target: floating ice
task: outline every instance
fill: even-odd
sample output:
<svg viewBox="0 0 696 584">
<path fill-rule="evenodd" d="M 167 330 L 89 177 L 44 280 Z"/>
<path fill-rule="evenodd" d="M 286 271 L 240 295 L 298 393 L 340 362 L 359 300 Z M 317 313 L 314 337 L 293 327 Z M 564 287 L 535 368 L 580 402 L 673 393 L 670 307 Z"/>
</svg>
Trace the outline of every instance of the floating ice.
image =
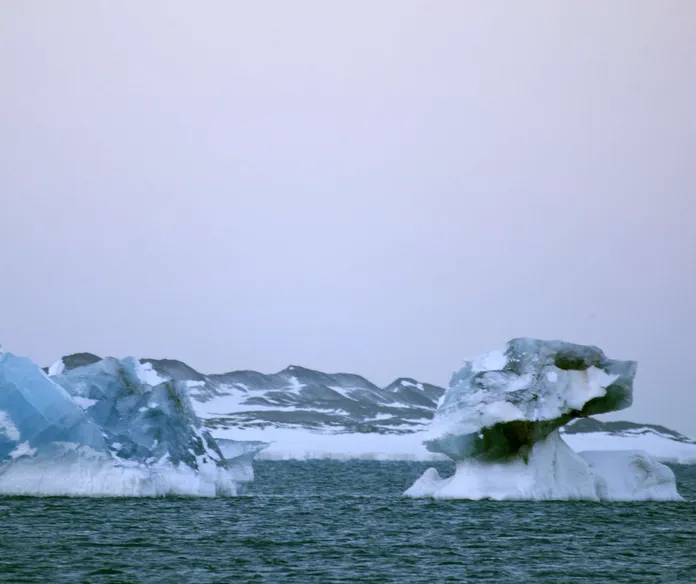
<svg viewBox="0 0 696 584">
<path fill-rule="evenodd" d="M 433 497 L 443 499 L 492 499 L 496 500 L 517 499 L 551 500 L 555 499 L 572 500 L 599 500 L 595 483 L 595 478 L 587 464 L 563 440 L 555 430 L 551 435 L 533 447 L 526 460 L 520 457 L 495 461 L 472 458 L 458 461 L 453 477 L 441 479 L 435 469 L 430 469 L 404 494 L 415 497 Z"/>
<path fill-rule="evenodd" d="M 599 349 L 555 341 L 542 341 L 524 338 L 511 340 L 504 352 L 498 351 L 465 364 L 454 376 L 436 412 L 424 443 L 429 450 L 442 453 L 454 459 L 483 458 L 494 460 L 525 453 L 532 445 L 572 419 L 625 408 L 632 403 L 632 382 L 636 369 L 636 362 L 608 360 Z"/>
<path fill-rule="evenodd" d="M 268 443 L 257 441 L 239 441 L 227 439 L 218 439 L 218 444 L 223 455 L 230 469 L 234 474 L 237 485 L 240 492 L 246 487 L 246 485 L 254 480 L 254 472 L 252 462 L 256 455 L 268 447 Z"/>
<path fill-rule="evenodd" d="M 110 358 L 72 369 L 51 368 L 61 373 L 50 379 L 30 360 L 5 353 L 0 355 L 0 494 L 126 496 L 158 496 L 171 494 L 197 496 L 235 495 L 240 485 L 252 479 L 251 461 L 258 448 L 248 448 L 229 462 L 193 411 L 184 383 L 171 381 L 163 381 L 148 367 L 133 358 L 120 360 Z"/>
<path fill-rule="evenodd" d="M 659 462 L 643 451 L 627 451 L 587 451 L 579 453 L 591 469 L 595 477 L 597 492 L 600 499 L 622 501 L 650 500 L 659 501 L 667 500 L 680 501 L 684 499 L 677 492 L 674 472 L 670 468 Z"/>
<path fill-rule="evenodd" d="M 454 477 L 441 479 L 434 469 L 428 470 L 405 494 L 411 496 L 429 496 L 438 498 L 497 499 L 583 499 L 587 500 L 635 498 L 674 499 L 676 492 L 674 475 L 668 468 L 643 455 L 634 459 L 617 454 L 617 468 L 621 468 L 627 487 L 621 487 L 619 479 L 609 472 L 608 455 L 580 457 L 566 445 L 557 430 L 572 419 L 623 409 L 631 405 L 636 362 L 608 359 L 599 348 L 562 342 L 519 338 L 509 342 L 504 351 L 496 351 L 467 363 L 453 378 L 439 405 L 424 442 L 429 451 L 446 455 L 457 463 Z"/>
</svg>

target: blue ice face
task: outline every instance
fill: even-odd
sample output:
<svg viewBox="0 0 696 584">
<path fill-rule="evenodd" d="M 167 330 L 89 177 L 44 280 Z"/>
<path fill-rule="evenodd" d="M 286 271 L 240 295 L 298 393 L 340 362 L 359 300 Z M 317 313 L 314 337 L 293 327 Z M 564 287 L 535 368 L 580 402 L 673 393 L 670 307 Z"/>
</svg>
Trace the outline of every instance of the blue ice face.
<svg viewBox="0 0 696 584">
<path fill-rule="evenodd" d="M 176 465 L 183 464 L 197 470 L 200 462 L 210 461 L 222 466 L 226 464 L 217 444 L 203 427 L 191 407 L 185 384 L 166 380 L 153 387 L 140 378 L 140 362 L 131 358 L 120 360 L 110 358 L 49 378 L 31 360 L 0 352 L 0 461 L 10 460 L 22 453 L 42 454 L 54 452 L 56 444 L 64 443 L 91 448 L 117 460 L 139 462 L 147 465 L 162 461 Z"/>
<path fill-rule="evenodd" d="M 77 402 L 82 404 L 88 417 L 100 428 L 112 453 L 120 459 L 136 461 L 149 464 L 162 460 L 195 468 L 208 459 L 223 465 L 224 460 L 216 443 L 202 425 L 192 409 L 185 384 L 179 382 L 163 380 L 153 387 L 143 380 L 142 367 L 136 359 L 128 358 L 121 360 L 108 358 L 96 363 L 74 369 L 54 378 Z"/>
<path fill-rule="evenodd" d="M 12 454 L 20 444 L 25 444 L 25 448 L 40 449 L 46 445 L 58 442 L 71 443 L 88 446 L 97 451 L 105 452 L 107 448 L 98 426 L 91 421 L 65 390 L 49 378 L 29 359 L 18 357 L 10 353 L 0 353 L 0 461 L 12 458 Z"/>
</svg>

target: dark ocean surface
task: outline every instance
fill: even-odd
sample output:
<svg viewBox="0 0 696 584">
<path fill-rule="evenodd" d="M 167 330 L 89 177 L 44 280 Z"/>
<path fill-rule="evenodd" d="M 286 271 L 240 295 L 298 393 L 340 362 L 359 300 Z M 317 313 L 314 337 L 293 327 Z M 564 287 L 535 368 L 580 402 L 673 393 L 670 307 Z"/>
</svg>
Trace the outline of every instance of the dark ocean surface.
<svg viewBox="0 0 696 584">
<path fill-rule="evenodd" d="M 368 582 L 609 583 L 696 583 L 696 466 L 673 466 L 685 503 L 490 502 L 409 500 L 399 496 L 430 464 L 395 462 L 309 462 L 256 462 L 256 481 L 245 496 L 228 499 L 124 499 L 0 498 L 0 582 L 48 584 L 67 582 L 109 583 L 312 582 Z M 447 465 L 438 465 L 447 475 Z"/>
</svg>

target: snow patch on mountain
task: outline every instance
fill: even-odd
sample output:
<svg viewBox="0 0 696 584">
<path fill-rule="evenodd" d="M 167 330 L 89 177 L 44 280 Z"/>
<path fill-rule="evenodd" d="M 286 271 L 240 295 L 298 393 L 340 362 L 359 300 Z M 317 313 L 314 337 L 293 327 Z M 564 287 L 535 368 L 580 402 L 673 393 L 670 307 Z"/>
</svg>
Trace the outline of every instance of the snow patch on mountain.
<svg viewBox="0 0 696 584">
<path fill-rule="evenodd" d="M 428 452 L 422 442 L 435 410 L 444 393 L 444 388 L 409 378 L 400 378 L 383 388 L 356 374 L 330 374 L 292 365 L 274 375 L 242 370 L 219 374 L 202 374 L 183 362 L 171 359 L 140 359 L 160 378 L 185 382 L 194 409 L 215 438 L 267 442 L 269 447 L 257 455 L 257 459 L 307 459 L 311 458 L 401 460 L 444 460 L 445 456 Z M 572 422 L 560 429 L 561 436 L 575 451 L 592 450 L 643 450 L 661 461 L 696 464 L 696 442 L 676 432 L 660 426 L 627 422 L 603 422 L 589 418 Z M 99 357 L 89 352 L 63 357 L 67 370 L 82 364 L 100 361 Z M 498 365 L 494 354 L 475 362 L 475 367 L 488 371 Z M 545 377 L 549 384 L 558 383 L 558 373 L 550 370 Z"/>
</svg>

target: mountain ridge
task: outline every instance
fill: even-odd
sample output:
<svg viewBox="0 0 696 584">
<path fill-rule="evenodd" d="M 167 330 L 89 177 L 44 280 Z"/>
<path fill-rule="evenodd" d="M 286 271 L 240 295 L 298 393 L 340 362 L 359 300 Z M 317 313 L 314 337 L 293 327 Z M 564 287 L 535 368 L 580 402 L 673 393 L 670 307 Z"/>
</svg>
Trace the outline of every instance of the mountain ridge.
<svg viewBox="0 0 696 584">
<path fill-rule="evenodd" d="M 359 374 L 347 373 L 327 373 L 297 365 L 290 365 L 275 373 L 267 374 L 252 370 L 236 370 L 214 374 L 204 374 L 178 359 L 158 359 L 146 357 L 138 360 L 143 364 L 148 364 L 161 380 L 173 379 L 186 382 L 197 413 L 211 430 L 281 428 L 351 434 L 408 434 L 425 431 L 446 388 L 401 376 L 382 388 Z M 696 444 L 696 440 L 661 425 L 624 421 L 601 421 L 594 418 L 582 418 L 570 423 L 560 430 L 567 436 L 582 434 L 604 434 L 615 437 L 651 434 L 686 444 Z M 92 353 L 82 352 L 65 356 L 44 371 L 69 370 L 94 363 L 102 358 Z"/>
</svg>

